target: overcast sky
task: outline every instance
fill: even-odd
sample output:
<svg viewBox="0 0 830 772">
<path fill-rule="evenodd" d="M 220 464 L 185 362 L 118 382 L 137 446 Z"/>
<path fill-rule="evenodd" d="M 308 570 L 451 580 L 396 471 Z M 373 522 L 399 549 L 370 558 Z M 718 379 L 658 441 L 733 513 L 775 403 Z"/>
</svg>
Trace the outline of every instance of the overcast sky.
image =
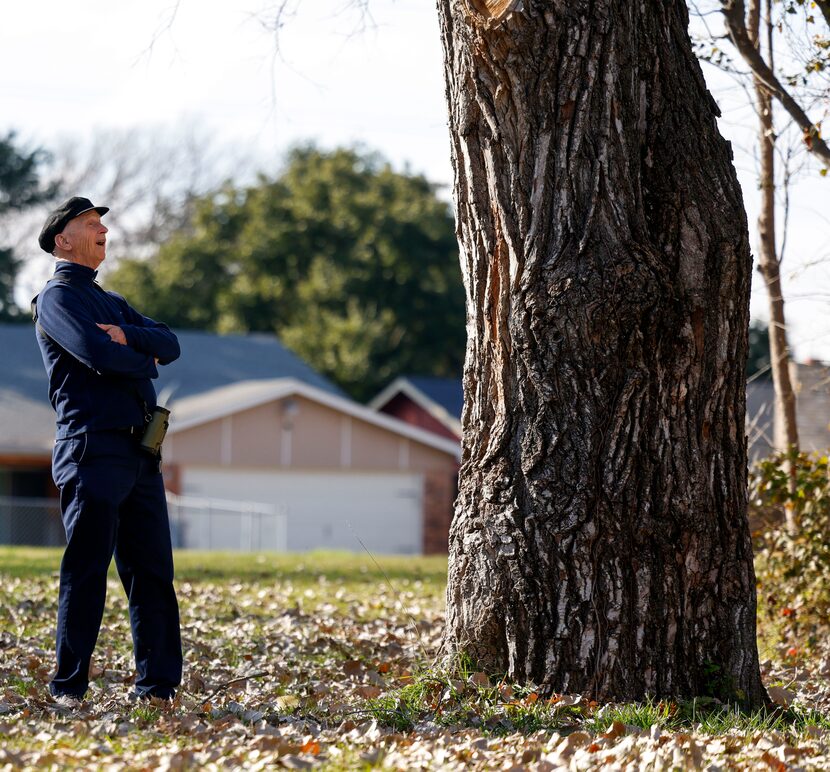
<svg viewBox="0 0 830 772">
<path fill-rule="evenodd" d="M 261 159 L 263 168 L 274 168 L 275 160 L 290 144 L 311 139 L 327 147 L 358 142 L 380 151 L 400 169 L 407 167 L 449 187 L 452 180 L 437 15 L 431 0 L 370 0 L 371 20 L 345 9 L 349 0 L 300 0 L 281 32 L 277 56 L 274 35 L 265 23 L 269 0 L 122 0 L 116 3 L 47 0 L 7 5 L 0 31 L 0 67 L 4 112 L 0 131 L 17 130 L 21 139 L 49 146 L 65 136 L 82 136 L 94 129 L 143 126 L 170 128 L 171 133 L 189 125 L 214 134 L 222 145 L 237 146 Z M 785 273 L 792 339 L 798 357 L 830 358 L 830 177 L 820 178 L 815 167 L 804 174 L 793 191 Z M 757 184 L 751 151 L 754 122 L 751 109 L 743 106 L 739 90 L 707 67 L 703 69 L 725 114 L 720 128 L 736 147 L 736 161 L 752 228 L 757 208 Z M 765 299 L 758 278 L 753 280 L 753 316 L 765 318 Z M 27 256 L 35 266 L 41 258 L 35 246 Z M 38 271 L 29 270 L 23 279 L 36 284 Z M 18 294 L 28 297 L 29 285 Z"/>
</svg>

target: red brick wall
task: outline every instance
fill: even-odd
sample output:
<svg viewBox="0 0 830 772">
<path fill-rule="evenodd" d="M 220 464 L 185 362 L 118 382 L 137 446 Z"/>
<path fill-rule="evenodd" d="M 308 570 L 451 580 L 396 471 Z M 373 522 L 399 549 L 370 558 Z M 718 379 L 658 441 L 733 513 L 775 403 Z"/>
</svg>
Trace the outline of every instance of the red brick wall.
<svg viewBox="0 0 830 772">
<path fill-rule="evenodd" d="M 428 472 L 425 476 L 423 550 L 424 554 L 447 554 L 449 529 L 453 515 L 454 502 L 457 495 L 457 471 L 453 474 L 449 474 L 443 471 Z"/>
</svg>

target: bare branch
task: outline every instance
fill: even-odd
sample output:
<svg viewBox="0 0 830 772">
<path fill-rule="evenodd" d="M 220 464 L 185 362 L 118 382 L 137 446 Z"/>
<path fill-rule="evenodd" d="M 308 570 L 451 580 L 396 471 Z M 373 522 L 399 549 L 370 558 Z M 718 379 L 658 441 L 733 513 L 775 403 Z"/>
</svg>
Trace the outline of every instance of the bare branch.
<svg viewBox="0 0 830 772">
<path fill-rule="evenodd" d="M 829 28 L 830 26 L 830 0 L 815 0 L 815 3 L 819 8 Z"/>
<path fill-rule="evenodd" d="M 817 127 L 809 118 L 780 82 L 751 41 L 745 25 L 745 4 L 743 0 L 721 0 L 722 8 L 726 25 L 730 38 L 755 77 L 784 108 L 802 130 L 805 143 L 810 151 L 821 160 L 830 169 L 830 149 L 820 136 Z"/>
<path fill-rule="evenodd" d="M 172 6 L 167 9 L 167 18 L 163 20 L 157 29 L 148 45 L 141 54 L 138 59 L 145 56 L 149 59 L 152 55 L 156 45 L 163 35 L 171 32 L 177 17 L 180 8 L 181 0 L 175 0 Z"/>
<path fill-rule="evenodd" d="M 272 7 L 266 11 L 254 14 L 265 29 L 273 34 L 275 50 L 280 51 L 280 38 L 282 29 L 296 16 L 299 4 L 299 0 L 276 0 Z M 369 0 L 346 0 L 338 13 L 342 13 L 349 10 L 355 10 L 358 14 L 358 21 L 354 31 L 347 36 L 350 37 L 361 32 L 368 26 L 372 25 L 369 9 Z"/>
<path fill-rule="evenodd" d="M 786 248 L 789 229 L 790 203 L 790 184 L 792 171 L 790 162 L 792 155 L 792 148 L 787 148 L 787 152 L 784 158 L 784 172 L 780 187 L 783 191 L 784 195 L 782 219 L 782 236 L 781 243 L 778 253 L 779 266 L 783 263 Z"/>
</svg>

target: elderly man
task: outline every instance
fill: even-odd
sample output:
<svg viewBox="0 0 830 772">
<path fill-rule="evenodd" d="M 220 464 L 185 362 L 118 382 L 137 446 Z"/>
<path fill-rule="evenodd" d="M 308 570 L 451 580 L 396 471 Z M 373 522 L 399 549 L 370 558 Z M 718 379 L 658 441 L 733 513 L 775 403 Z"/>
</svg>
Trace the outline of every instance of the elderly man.
<svg viewBox="0 0 830 772">
<path fill-rule="evenodd" d="M 151 379 L 158 377 L 157 367 L 179 358 L 179 341 L 169 328 L 138 313 L 119 295 L 104 290 L 95 282 L 96 270 L 105 258 L 107 229 L 100 220 L 109 208 L 95 206 L 86 198 L 74 197 L 49 214 L 38 240 L 42 249 L 58 258 L 54 274 L 33 303 L 38 342 L 49 379 L 49 396 L 58 418 L 53 458 L 53 478 L 60 491 L 60 503 L 67 544 L 61 565 L 56 641 L 57 671 L 49 686 L 52 694 L 63 704 L 77 705 L 87 691 L 89 667 L 104 611 L 107 571 L 114 553 L 119 576 L 128 598 L 136 667 L 135 695 L 171 699 L 181 678 L 182 660 L 178 607 L 173 584 L 173 563 L 168 519 L 159 456 L 142 448 L 141 440 L 157 401 Z"/>
</svg>

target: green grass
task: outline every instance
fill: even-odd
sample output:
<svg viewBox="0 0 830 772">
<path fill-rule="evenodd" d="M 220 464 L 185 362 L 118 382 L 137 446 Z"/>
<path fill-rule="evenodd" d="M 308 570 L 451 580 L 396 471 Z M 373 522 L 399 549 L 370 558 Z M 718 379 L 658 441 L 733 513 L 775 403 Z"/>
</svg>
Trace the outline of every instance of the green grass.
<svg viewBox="0 0 830 772">
<path fill-rule="evenodd" d="M 159 718 L 161 714 L 161 711 L 158 707 L 150 705 L 139 705 L 132 710 L 129 717 L 131 720 L 137 723 L 146 725 L 155 723 Z"/>
<path fill-rule="evenodd" d="M 426 721 L 442 726 L 476 728 L 487 734 L 505 734 L 515 732 L 531 733 L 542 730 L 557 732 L 574 728 L 584 717 L 584 706 L 565 704 L 561 705 L 541 698 L 532 687 L 507 683 L 504 679 L 493 678 L 475 682 L 484 675 L 467 658 L 460 658 L 451 669 L 430 668 L 418 672 L 409 683 L 369 703 L 369 713 L 381 723 L 399 731 L 411 731 L 418 723 Z"/>
<path fill-rule="evenodd" d="M 318 551 L 303 553 L 245 553 L 189 551 L 175 551 L 174 559 L 178 581 L 186 581 L 216 579 L 227 580 L 239 579 L 260 580 L 276 579 L 304 584 L 318 583 L 322 576 L 328 581 L 358 584 L 375 583 L 384 579 L 416 581 L 444 586 L 448 569 L 446 557 L 370 556 L 365 553 Z M 59 569 L 63 548 L 16 547 L 0 546 L 0 574 L 23 578 L 56 573 Z"/>
<path fill-rule="evenodd" d="M 492 747 L 527 740 L 536 748 L 582 729 L 605 748 L 624 735 L 657 727 L 666 732 L 739 738 L 738 745 L 752 747 L 745 737 L 771 734 L 795 744 L 817 730 L 830 730 L 830 717 L 799 707 L 746 714 L 711 698 L 600 705 L 582 700 L 548 700 L 529 686 L 511 684 L 499 675 L 485 676 L 474 662 L 460 657 L 451 669 L 431 666 L 440 640 L 447 558 L 380 557 L 330 552 L 300 554 L 179 552 L 175 555 L 183 634 L 187 649 L 188 673 L 204 680 L 183 686 L 181 704 L 171 711 L 153 704 L 89 700 L 87 725 L 42 709 L 38 693 L 45 693 L 52 655 L 60 549 L 0 547 L 0 632 L 10 646 L 3 651 L 9 664 L 0 670 L 0 689 L 16 708 L 3 718 L 5 747 L 31 755 L 30 738 L 41 729 L 54 736 L 53 751 L 68 747 L 102 764 L 118 753 L 129 763 L 135 754 L 167 748 L 222 744 L 223 764 L 239 766 L 249 749 L 247 735 L 225 732 L 227 725 L 241 721 L 249 709 L 283 731 L 292 725 L 282 721 L 289 715 L 319 724 L 323 745 L 338 752 L 320 761 L 329 770 L 374 768 L 391 749 L 379 739 L 372 748 L 348 738 L 351 730 L 337 728 L 348 723 L 364 732 L 372 719 L 395 732 L 412 733 L 407 741 L 439 742 L 441 736 L 498 738 Z M 131 672 L 132 654 L 126 605 L 114 569 L 96 660 L 108 673 L 96 682 L 101 694 L 127 691 L 117 675 Z M 106 720 L 108 736 L 93 736 L 77 730 Z M 424 625 L 425 646 L 413 629 L 413 621 Z M 72 753 L 53 764 L 71 766 Z M 487 758 L 476 769 L 505 761 Z M 291 743 L 304 743 L 304 729 Z M 245 710 L 230 709 L 231 700 Z M 103 742 L 110 750 L 95 750 Z"/>
<path fill-rule="evenodd" d="M 616 705 L 597 711 L 585 728 L 598 733 L 607 732 L 615 722 L 644 729 L 655 726 L 668 731 L 681 731 L 694 729 L 707 734 L 742 734 L 749 735 L 774 731 L 790 736 L 802 735 L 810 726 L 830 730 L 830 717 L 813 710 L 794 706 L 788 709 L 761 710 L 749 713 L 719 703 L 709 698 L 676 702 L 649 701 L 644 703 L 631 703 Z"/>
<path fill-rule="evenodd" d="M 382 724 L 398 731 L 412 731 L 417 724 L 427 721 L 443 726 L 477 728 L 486 734 L 499 735 L 515 732 L 532 733 L 541 730 L 564 733 L 581 728 L 599 735 L 609 731 L 616 724 L 647 730 L 655 726 L 670 732 L 695 731 L 710 735 L 736 734 L 748 736 L 775 731 L 794 739 L 814 728 L 830 730 L 830 716 L 798 706 L 747 713 L 709 698 L 675 702 L 653 701 L 609 705 L 605 707 L 582 704 L 562 705 L 540 698 L 527 687 L 512 685 L 510 696 L 505 697 L 505 683 L 489 686 L 476 686 L 451 674 L 430 670 L 418 674 L 410 684 L 370 702 L 370 714 Z"/>
</svg>

